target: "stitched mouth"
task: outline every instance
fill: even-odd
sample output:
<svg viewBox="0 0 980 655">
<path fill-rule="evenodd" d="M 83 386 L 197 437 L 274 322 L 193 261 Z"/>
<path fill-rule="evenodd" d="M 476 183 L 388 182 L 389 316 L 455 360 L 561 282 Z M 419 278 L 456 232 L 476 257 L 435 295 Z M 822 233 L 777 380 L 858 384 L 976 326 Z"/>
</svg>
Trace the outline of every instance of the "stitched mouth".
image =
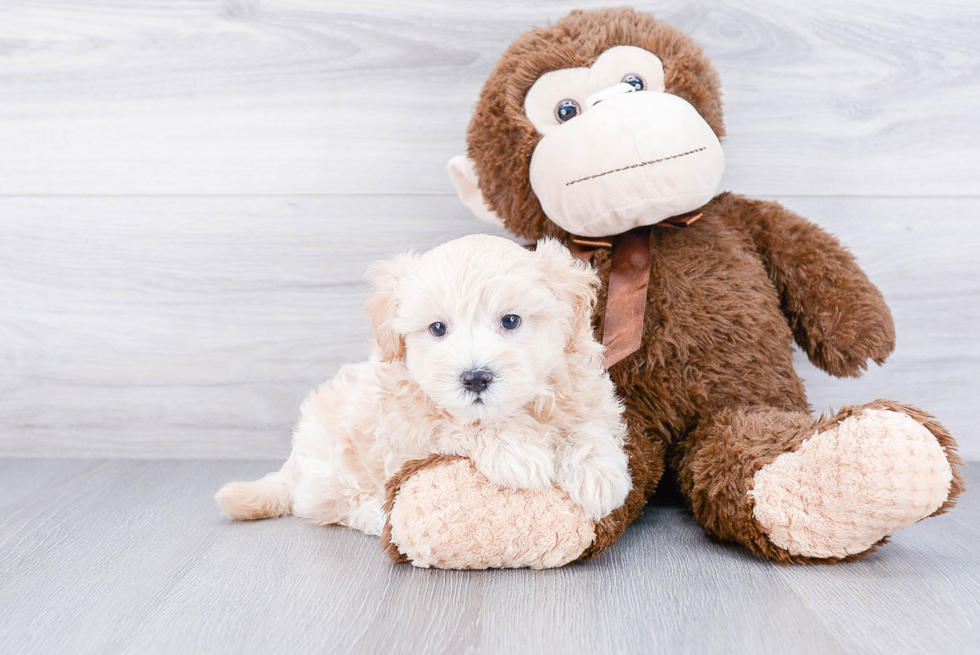
<svg viewBox="0 0 980 655">
<path fill-rule="evenodd" d="M 706 150 L 706 146 L 696 149 L 674 155 L 619 168 L 589 176 L 566 183 L 566 186 L 568 186 L 607 175 L 627 170 L 655 164 L 679 158 L 697 153 Z"/>
</svg>

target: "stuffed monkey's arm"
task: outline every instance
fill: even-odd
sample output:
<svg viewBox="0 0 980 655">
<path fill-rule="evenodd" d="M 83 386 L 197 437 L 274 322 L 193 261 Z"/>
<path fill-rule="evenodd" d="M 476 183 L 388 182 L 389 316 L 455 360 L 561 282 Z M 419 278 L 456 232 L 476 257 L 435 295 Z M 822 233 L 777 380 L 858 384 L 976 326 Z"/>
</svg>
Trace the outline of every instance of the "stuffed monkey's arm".
<svg viewBox="0 0 980 655">
<path fill-rule="evenodd" d="M 881 365 L 894 348 L 895 336 L 891 314 L 880 291 L 872 284 L 851 255 L 835 238 L 820 228 L 776 203 L 729 196 L 738 204 L 742 230 L 746 228 L 780 295 L 782 309 L 790 324 L 796 341 L 814 365 L 837 377 L 860 376 L 870 359 Z"/>
<path fill-rule="evenodd" d="M 517 567 L 546 568 L 561 566 L 580 557 L 587 548 L 595 548 L 596 526 L 586 515 L 583 509 L 562 490 L 552 486 L 542 489 L 508 489 L 494 484 L 481 473 L 469 458 L 434 455 L 427 459 L 409 462 L 387 482 L 387 520 L 381 542 L 382 548 L 394 562 L 409 561 L 416 566 L 455 569 L 511 568 Z"/>
</svg>

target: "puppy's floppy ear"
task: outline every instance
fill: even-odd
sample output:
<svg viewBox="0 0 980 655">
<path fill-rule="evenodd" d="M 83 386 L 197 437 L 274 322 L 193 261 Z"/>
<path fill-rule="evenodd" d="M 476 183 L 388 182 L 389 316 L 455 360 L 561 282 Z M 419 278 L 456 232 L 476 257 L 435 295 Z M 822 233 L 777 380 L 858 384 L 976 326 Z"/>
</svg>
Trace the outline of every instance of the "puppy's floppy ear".
<svg viewBox="0 0 980 655">
<path fill-rule="evenodd" d="M 388 363 L 404 359 L 405 355 L 404 337 L 393 326 L 393 322 L 397 315 L 399 307 L 399 294 L 401 282 L 417 265 L 418 257 L 411 253 L 407 253 L 388 260 L 377 261 L 369 267 L 366 276 L 374 291 L 364 304 L 365 311 L 370 315 L 375 338 L 375 346 L 381 360 Z"/>
<path fill-rule="evenodd" d="M 538 241 L 536 251 L 550 287 L 561 300 L 570 306 L 571 333 L 565 350 L 571 350 L 577 348 L 583 340 L 591 342 L 593 338 L 591 318 L 597 299 L 597 291 L 600 284 L 599 277 L 588 264 L 577 259 L 557 240 L 549 238 Z"/>
</svg>

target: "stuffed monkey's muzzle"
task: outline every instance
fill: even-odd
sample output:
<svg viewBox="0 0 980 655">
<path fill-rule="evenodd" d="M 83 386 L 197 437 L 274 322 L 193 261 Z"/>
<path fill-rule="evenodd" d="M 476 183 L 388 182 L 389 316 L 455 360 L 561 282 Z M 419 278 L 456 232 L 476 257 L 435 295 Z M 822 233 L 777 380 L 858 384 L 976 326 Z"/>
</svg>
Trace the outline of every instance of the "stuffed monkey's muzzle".
<svg viewBox="0 0 980 655">
<path fill-rule="evenodd" d="M 535 148 L 530 165 L 530 183 L 548 218 L 572 234 L 583 236 L 603 236 L 617 234 L 691 211 L 704 205 L 717 193 L 724 169 L 724 157 L 718 138 L 694 107 L 678 96 L 655 91 L 610 95 L 543 137 Z"/>
</svg>

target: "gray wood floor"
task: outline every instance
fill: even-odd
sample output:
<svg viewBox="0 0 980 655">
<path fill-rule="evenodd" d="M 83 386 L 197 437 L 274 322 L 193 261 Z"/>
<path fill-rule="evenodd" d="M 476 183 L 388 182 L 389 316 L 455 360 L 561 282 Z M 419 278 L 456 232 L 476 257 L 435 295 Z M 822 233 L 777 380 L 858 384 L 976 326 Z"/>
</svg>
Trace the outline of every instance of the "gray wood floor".
<svg viewBox="0 0 980 655">
<path fill-rule="evenodd" d="M 816 567 L 781 567 L 707 540 L 688 512 L 674 507 L 651 507 L 618 545 L 594 562 L 551 571 L 444 572 L 391 564 L 378 549 L 377 540 L 348 529 L 319 527 L 295 518 L 232 524 L 222 518 L 210 495 L 228 478 L 260 476 L 279 462 L 0 459 L 0 653 L 40 653 L 639 653 L 922 654 L 975 652 L 980 633 L 980 509 L 972 490 L 952 513 L 908 527 L 878 553 L 858 563 Z M 966 472 L 974 490 L 980 475 L 973 467 Z"/>
</svg>

